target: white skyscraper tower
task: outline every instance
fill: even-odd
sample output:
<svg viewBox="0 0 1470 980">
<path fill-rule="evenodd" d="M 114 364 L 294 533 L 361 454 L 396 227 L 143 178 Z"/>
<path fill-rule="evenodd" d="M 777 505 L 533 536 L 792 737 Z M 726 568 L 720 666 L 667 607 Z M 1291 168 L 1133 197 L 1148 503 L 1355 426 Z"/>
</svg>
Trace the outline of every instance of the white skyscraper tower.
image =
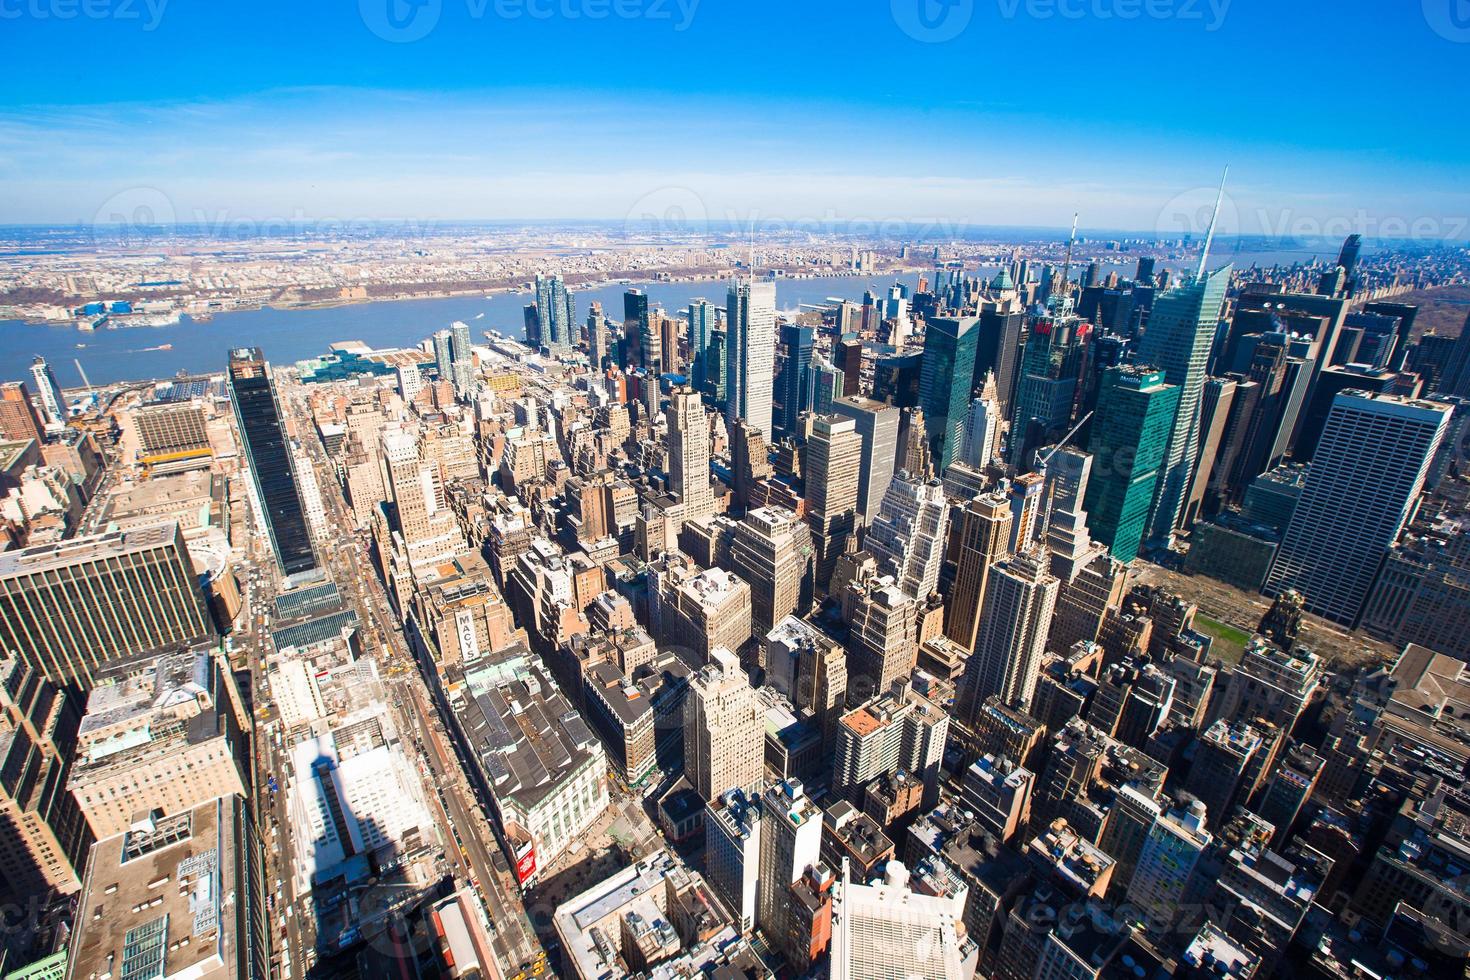
<svg viewBox="0 0 1470 980">
<path fill-rule="evenodd" d="M 1355 626 L 1385 556 L 1412 515 L 1429 468 L 1449 429 L 1453 411 L 1449 404 L 1348 390 L 1335 396 L 1303 488 L 1267 578 L 1265 593 L 1273 595 L 1291 587 L 1305 595 L 1307 610 L 1347 626 Z"/>
<path fill-rule="evenodd" d="M 1033 696 L 1059 590 L 1059 580 L 1049 573 L 1044 553 L 1038 549 L 1022 553 L 996 565 L 990 572 L 974 653 L 969 660 L 961 684 L 961 717 L 970 722 L 987 697 L 998 694 L 1005 703 L 1028 710 Z"/>
<path fill-rule="evenodd" d="M 949 507 L 942 484 L 937 480 L 925 482 L 903 471 L 889 485 L 864 547 L 878 561 L 880 573 L 892 575 L 900 587 L 913 598 L 923 600 L 937 589 L 949 529 Z"/>
<path fill-rule="evenodd" d="M 680 387 L 672 393 L 669 409 L 669 463 L 672 488 L 684 505 L 684 521 L 690 521 L 712 516 L 715 511 L 714 495 L 710 482 L 710 435 L 708 419 L 699 394 L 689 387 Z"/>
<path fill-rule="evenodd" d="M 726 420 L 732 425 L 736 419 L 745 419 L 768 439 L 772 438 L 772 413 L 776 339 L 775 316 L 776 293 L 774 282 L 747 282 L 731 284 L 727 299 L 726 358 L 729 380 Z"/>
<path fill-rule="evenodd" d="M 967 419 L 961 457 L 964 463 L 976 469 L 982 469 L 990 463 L 996 454 L 1000 433 L 1001 411 L 993 372 L 988 372 L 981 395 L 972 401 Z"/>
</svg>

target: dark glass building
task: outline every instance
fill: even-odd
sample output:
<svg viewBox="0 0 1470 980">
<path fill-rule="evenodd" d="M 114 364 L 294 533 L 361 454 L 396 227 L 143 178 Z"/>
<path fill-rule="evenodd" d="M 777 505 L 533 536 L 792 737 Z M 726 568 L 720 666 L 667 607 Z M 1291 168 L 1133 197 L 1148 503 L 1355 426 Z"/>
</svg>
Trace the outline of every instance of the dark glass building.
<svg viewBox="0 0 1470 980">
<path fill-rule="evenodd" d="M 228 373 L 232 402 L 255 489 L 263 511 L 273 551 L 282 570 L 289 576 L 313 569 L 316 564 L 302 503 L 297 491 L 294 470 L 282 425 L 269 368 L 259 348 L 239 348 L 231 351 Z"/>
</svg>

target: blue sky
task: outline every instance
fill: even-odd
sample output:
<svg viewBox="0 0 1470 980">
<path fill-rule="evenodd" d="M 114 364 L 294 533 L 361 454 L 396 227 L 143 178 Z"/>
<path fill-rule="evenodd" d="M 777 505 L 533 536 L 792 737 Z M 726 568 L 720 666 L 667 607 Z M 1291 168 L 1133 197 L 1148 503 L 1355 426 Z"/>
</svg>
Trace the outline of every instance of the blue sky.
<svg viewBox="0 0 1470 980">
<path fill-rule="evenodd" d="M 670 212 L 743 220 L 853 220 L 1063 226 L 1078 208 L 1085 228 L 1188 231 L 1225 162 L 1232 166 L 1227 231 L 1417 230 L 1428 237 L 1470 237 L 1457 221 L 1470 213 L 1470 130 L 1463 87 L 1470 61 L 1470 0 L 634 0 L 0 0 L 0 222 L 86 222 L 140 202 L 179 221 L 621 217 Z"/>
</svg>

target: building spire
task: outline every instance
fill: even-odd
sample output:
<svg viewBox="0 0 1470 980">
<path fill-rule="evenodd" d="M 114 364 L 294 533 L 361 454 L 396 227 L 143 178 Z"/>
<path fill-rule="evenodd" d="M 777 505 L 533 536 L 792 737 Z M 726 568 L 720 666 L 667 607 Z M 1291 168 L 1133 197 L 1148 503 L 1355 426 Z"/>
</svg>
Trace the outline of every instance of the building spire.
<svg viewBox="0 0 1470 980">
<path fill-rule="evenodd" d="M 1223 172 L 1214 208 L 1199 262 L 1195 279 L 1204 278 L 1206 267 L 1215 232 L 1220 207 L 1229 170 L 1228 164 L 1226 165 Z"/>
</svg>

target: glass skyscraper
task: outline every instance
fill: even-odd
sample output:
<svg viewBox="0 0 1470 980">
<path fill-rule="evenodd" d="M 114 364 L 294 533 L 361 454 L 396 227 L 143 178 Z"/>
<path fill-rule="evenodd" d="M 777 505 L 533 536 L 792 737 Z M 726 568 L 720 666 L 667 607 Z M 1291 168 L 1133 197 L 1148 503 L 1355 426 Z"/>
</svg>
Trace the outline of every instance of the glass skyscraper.
<svg viewBox="0 0 1470 980">
<path fill-rule="evenodd" d="M 712 375 L 710 371 L 710 349 L 716 325 L 715 307 L 702 297 L 692 300 L 688 308 L 690 353 L 692 360 L 690 374 L 691 385 L 702 394 L 709 394 L 708 387 Z"/>
<path fill-rule="evenodd" d="M 728 424 L 744 418 L 770 440 L 772 436 L 772 414 L 775 348 L 775 310 L 776 292 L 774 283 L 745 281 L 731 284 L 727 298 L 726 357 L 728 401 L 726 411 Z"/>
<path fill-rule="evenodd" d="M 1096 539 L 1108 545 L 1115 559 L 1126 562 L 1137 556 L 1144 536 L 1180 394 L 1179 386 L 1165 383 L 1164 373 L 1157 368 L 1126 365 L 1110 369 L 1104 374 L 1088 447 L 1094 458 L 1094 469 L 1084 497 L 1089 529 Z"/>
<path fill-rule="evenodd" d="M 293 575 L 315 568 L 316 563 L 284 431 L 282 427 L 272 379 L 262 353 L 257 347 L 231 350 L 228 374 L 231 396 L 253 484 L 273 551 L 284 574 Z"/>
<path fill-rule="evenodd" d="M 808 407 L 806 384 L 807 372 L 812 359 L 814 333 L 811 328 L 784 323 L 781 328 L 781 341 L 785 357 L 778 385 L 781 398 L 782 410 L 778 432 L 783 435 L 794 435 L 799 412 Z"/>
<path fill-rule="evenodd" d="M 978 335 L 978 316 L 940 317 L 930 320 L 926 328 L 920 378 L 919 403 L 924 412 L 931 454 L 937 472 L 942 474 L 960 451 L 967 412 L 971 396 Z"/>
<path fill-rule="evenodd" d="M 1177 526 L 1199 451 L 1201 397 L 1207 373 L 1208 362 L 1233 266 L 1228 264 L 1213 273 L 1206 274 L 1156 298 L 1145 334 L 1139 345 L 1138 362 L 1162 368 L 1167 383 L 1179 388 L 1179 398 L 1148 524 L 1147 539 L 1161 545 L 1169 543 Z"/>
</svg>

